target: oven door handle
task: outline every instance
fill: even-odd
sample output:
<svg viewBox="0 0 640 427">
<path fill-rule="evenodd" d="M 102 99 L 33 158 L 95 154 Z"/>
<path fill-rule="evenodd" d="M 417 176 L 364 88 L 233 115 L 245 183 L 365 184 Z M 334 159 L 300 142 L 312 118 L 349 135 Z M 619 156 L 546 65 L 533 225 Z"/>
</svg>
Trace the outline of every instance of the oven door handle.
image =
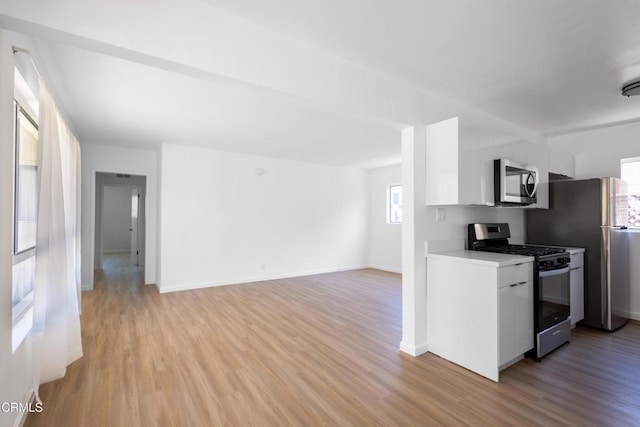
<svg viewBox="0 0 640 427">
<path fill-rule="evenodd" d="M 541 271 L 539 274 L 540 277 L 549 277 L 556 276 L 568 273 L 570 272 L 570 265 L 568 265 L 559 269 L 558 269 L 546 271 Z"/>
</svg>

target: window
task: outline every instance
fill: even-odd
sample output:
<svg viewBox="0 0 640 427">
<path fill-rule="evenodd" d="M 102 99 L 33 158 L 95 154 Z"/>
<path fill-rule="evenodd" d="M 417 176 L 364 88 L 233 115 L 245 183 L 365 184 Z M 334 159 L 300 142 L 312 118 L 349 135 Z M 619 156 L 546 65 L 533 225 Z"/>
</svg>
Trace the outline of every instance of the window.
<svg viewBox="0 0 640 427">
<path fill-rule="evenodd" d="M 38 200 L 38 130 L 37 120 L 38 100 L 20 73 L 16 68 L 14 86 L 14 156 L 13 160 L 14 178 L 13 219 L 13 257 L 12 280 L 12 349 L 14 353 L 33 327 L 33 310 L 36 250 L 36 235 Z"/>
<path fill-rule="evenodd" d="M 38 130 L 34 120 L 27 115 L 16 101 L 15 106 L 15 155 L 14 226 L 14 254 L 18 254 L 35 248 L 36 240 L 37 198 L 38 138 Z"/>
<path fill-rule="evenodd" d="M 628 186 L 629 218 L 629 227 L 640 227 L 640 157 L 637 158 L 621 159 L 621 178 L 627 182 Z"/>
<path fill-rule="evenodd" d="M 389 185 L 387 192 L 387 223 L 392 224 L 402 224 L 402 185 Z"/>
</svg>

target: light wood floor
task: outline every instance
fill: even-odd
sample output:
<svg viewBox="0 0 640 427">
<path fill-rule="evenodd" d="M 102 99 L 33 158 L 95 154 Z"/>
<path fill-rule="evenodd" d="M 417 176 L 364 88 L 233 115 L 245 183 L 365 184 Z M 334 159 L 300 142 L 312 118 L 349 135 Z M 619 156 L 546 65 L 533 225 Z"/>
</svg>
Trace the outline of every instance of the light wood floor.
<svg viewBox="0 0 640 427">
<path fill-rule="evenodd" d="M 499 385 L 428 353 L 415 359 L 398 351 L 401 334 L 401 277 L 371 269 L 159 295 L 154 287 L 141 285 L 141 273 L 118 258 L 109 258 L 105 272 L 97 275 L 95 290 L 84 293 L 82 322 L 84 357 L 70 366 L 66 378 L 40 386 L 45 412 L 28 416 L 26 426 L 143 426 L 164 425 L 205 426 L 289 425 L 298 426 L 333 425 L 346 426 L 513 425 L 640 426 L 640 323 L 632 322 L 616 333 L 577 328 L 570 343 L 538 363 L 527 359 L 503 371 Z"/>
</svg>

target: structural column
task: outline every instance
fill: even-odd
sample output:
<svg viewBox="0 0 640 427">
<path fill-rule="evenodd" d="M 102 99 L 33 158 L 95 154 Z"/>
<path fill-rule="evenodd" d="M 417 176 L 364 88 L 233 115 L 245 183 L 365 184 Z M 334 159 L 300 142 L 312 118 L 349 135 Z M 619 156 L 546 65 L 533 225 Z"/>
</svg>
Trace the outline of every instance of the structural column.
<svg viewBox="0 0 640 427">
<path fill-rule="evenodd" d="M 403 196 L 402 251 L 402 340 L 399 347 L 403 352 L 416 356 L 427 351 L 426 336 L 426 264 L 425 251 L 426 229 L 426 143 L 426 126 L 406 128 L 402 132 L 402 174 Z"/>
</svg>

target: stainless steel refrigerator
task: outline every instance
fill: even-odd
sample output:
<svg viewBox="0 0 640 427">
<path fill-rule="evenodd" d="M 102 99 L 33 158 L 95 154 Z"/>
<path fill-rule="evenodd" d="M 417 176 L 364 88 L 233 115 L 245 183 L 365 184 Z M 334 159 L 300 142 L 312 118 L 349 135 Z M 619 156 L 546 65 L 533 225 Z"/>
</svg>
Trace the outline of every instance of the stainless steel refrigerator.
<svg viewBox="0 0 640 427">
<path fill-rule="evenodd" d="M 626 227 L 628 223 L 628 208 L 626 182 L 616 178 L 600 178 L 596 179 L 560 181 L 549 183 L 549 210 L 528 210 L 526 214 L 527 242 L 533 244 L 553 245 L 585 248 L 585 264 L 584 268 L 585 280 L 585 316 L 582 325 L 610 330 L 614 330 L 622 326 L 628 321 L 630 309 L 629 252 L 628 234 Z"/>
</svg>

